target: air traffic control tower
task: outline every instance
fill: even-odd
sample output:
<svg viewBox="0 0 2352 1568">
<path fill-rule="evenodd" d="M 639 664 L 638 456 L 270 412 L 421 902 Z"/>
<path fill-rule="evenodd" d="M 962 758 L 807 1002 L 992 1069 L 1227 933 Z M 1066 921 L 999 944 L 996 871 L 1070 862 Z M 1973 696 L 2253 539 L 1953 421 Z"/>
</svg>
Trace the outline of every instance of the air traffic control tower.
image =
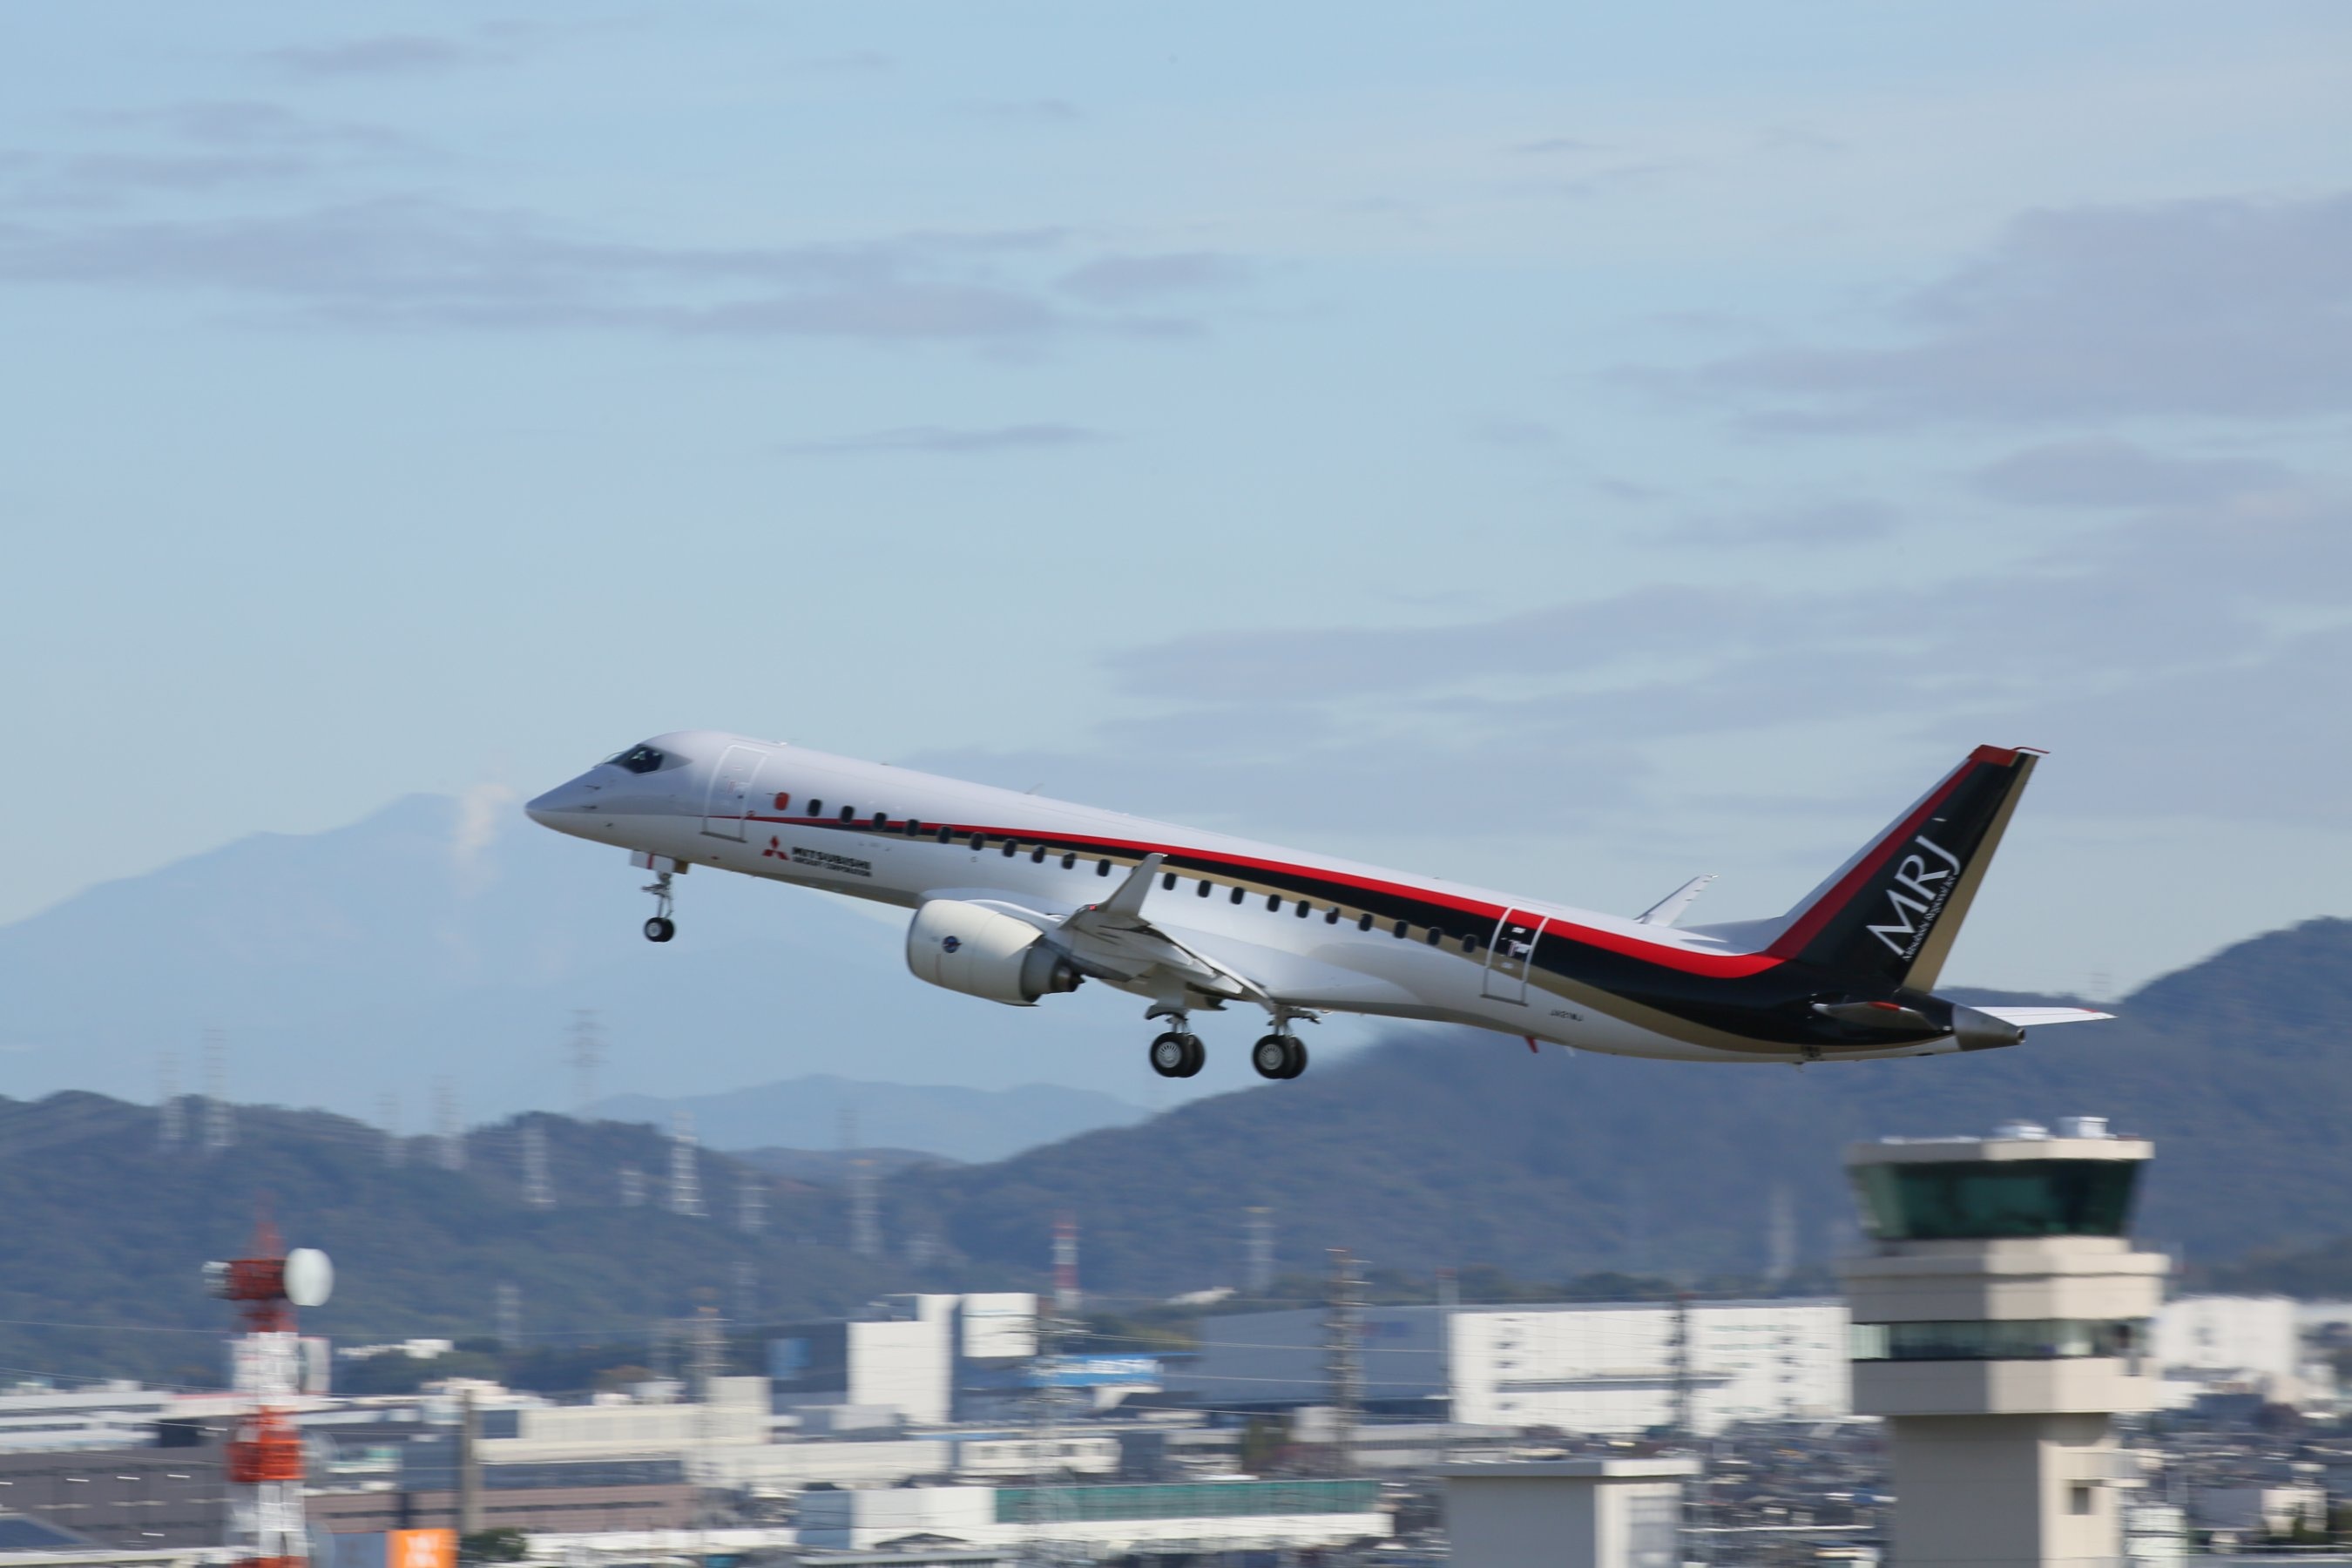
<svg viewBox="0 0 2352 1568">
<path fill-rule="evenodd" d="M 2120 1500 L 2130 1473 L 2116 1446 L 2110 1415 L 2154 1407 L 2157 1373 L 2144 1359 L 2148 1322 L 2160 1303 L 2168 1259 L 2134 1249 L 2126 1234 L 2137 1177 L 2153 1152 L 2147 1140 L 2111 1136 L 2102 1118 L 2062 1119 L 2055 1136 L 2035 1123 L 2007 1123 L 1988 1139 L 1890 1140 L 1849 1147 L 1846 1161 L 1872 1247 L 1842 1265 L 1853 1321 L 1853 1408 L 1885 1418 L 1891 1456 L 1895 1568 L 2092 1567 L 2121 1561 Z"/>
</svg>

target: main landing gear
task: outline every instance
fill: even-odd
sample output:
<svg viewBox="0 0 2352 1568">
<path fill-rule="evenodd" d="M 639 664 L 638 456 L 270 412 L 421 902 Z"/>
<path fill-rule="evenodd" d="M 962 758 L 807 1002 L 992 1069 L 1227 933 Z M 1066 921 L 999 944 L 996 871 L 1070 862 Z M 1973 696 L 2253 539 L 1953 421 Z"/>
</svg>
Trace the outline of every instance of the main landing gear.
<svg viewBox="0 0 2352 1568">
<path fill-rule="evenodd" d="M 1259 1075 L 1269 1079 L 1285 1080 L 1297 1079 L 1306 1070 L 1308 1059 L 1307 1047 L 1298 1037 L 1286 1033 L 1274 1033 L 1261 1037 L 1253 1047 L 1251 1058 L 1253 1066 Z"/>
<path fill-rule="evenodd" d="M 641 890 L 655 895 L 657 904 L 657 913 L 645 921 L 643 930 L 646 940 L 658 943 L 670 942 L 676 933 L 676 923 L 673 917 L 672 872 L 663 871 L 657 874 L 655 881 Z"/>
<path fill-rule="evenodd" d="M 1160 1035 L 1151 1043 L 1150 1057 L 1154 1071 L 1165 1078 L 1192 1078 L 1201 1070 L 1205 1061 L 1205 1048 L 1199 1037 L 1181 1028 L 1183 1019 L 1177 1019 L 1180 1027 Z"/>
</svg>

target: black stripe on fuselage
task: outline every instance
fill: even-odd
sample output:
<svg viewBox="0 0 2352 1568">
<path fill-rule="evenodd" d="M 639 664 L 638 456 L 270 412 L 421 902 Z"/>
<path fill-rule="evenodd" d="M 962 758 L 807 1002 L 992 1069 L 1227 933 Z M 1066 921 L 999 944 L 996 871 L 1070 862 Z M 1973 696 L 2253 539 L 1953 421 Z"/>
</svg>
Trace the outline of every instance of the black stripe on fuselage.
<svg viewBox="0 0 2352 1568">
<path fill-rule="evenodd" d="M 921 821 L 921 832 L 909 837 L 900 817 L 879 828 L 867 816 L 856 819 L 751 817 L 749 822 L 967 850 L 975 832 L 986 840 L 985 854 L 998 855 L 1008 839 L 1018 846 L 1017 858 L 1031 861 L 1041 846 L 1047 865 L 1075 855 L 1077 870 L 1092 875 L 1092 863 L 1108 858 L 1117 877 L 1130 872 L 1149 854 L 1159 854 L 1179 885 L 1164 897 L 1196 896 L 1199 881 L 1215 885 L 1209 898 L 1231 900 L 1231 889 L 1242 888 L 1245 907 L 1276 896 L 1285 905 L 1277 918 L 1298 921 L 1295 907 L 1302 899 L 1313 907 L 1302 923 L 1320 921 L 1331 908 L 1341 910 L 1339 926 L 1350 927 L 1366 912 L 1373 916 L 1372 934 L 1390 934 L 1400 919 L 1408 925 L 1407 941 L 1437 948 L 1483 967 L 1498 922 L 1509 911 L 1500 907 L 1410 894 L 1339 876 L 1269 868 L 1211 851 L 1137 844 L 1087 836 L 1028 833 L 970 824 L 950 824 L 950 843 L 937 845 L 938 822 Z M 1576 1001 L 1575 989 L 1598 992 L 1694 1027 L 1693 1043 L 1737 1048 L 1737 1041 L 1884 1048 L 1902 1041 L 1828 1025 L 1811 1012 L 1811 1002 L 1824 994 L 1862 995 L 1807 964 L 1780 960 L 1745 974 L 1707 974 L 1579 940 L 1555 923 L 1544 929 L 1527 968 L 1529 986 Z M 1442 932 L 1440 943 L 1427 943 L 1430 930 Z"/>
</svg>

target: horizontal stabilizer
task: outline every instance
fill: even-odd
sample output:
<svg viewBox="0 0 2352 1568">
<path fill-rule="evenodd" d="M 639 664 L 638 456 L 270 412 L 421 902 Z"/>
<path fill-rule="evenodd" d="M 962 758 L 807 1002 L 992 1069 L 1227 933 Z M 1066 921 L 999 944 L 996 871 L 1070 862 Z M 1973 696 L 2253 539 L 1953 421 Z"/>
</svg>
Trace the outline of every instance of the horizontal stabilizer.
<svg viewBox="0 0 2352 1568">
<path fill-rule="evenodd" d="M 2032 1006 L 1985 1006 L 1977 1010 L 2023 1028 L 2066 1023 L 2111 1019 L 2116 1015 L 2094 1010 L 2066 1007 Z"/>
</svg>

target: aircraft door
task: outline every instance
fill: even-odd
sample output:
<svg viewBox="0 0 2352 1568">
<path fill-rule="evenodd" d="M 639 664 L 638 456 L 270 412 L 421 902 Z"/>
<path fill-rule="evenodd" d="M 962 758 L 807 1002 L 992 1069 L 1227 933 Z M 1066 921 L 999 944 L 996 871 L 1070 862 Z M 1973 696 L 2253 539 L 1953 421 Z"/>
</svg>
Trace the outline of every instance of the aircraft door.
<svg viewBox="0 0 2352 1568">
<path fill-rule="evenodd" d="M 739 744 L 729 746 L 709 779 L 702 831 L 709 836 L 740 842 L 745 839 L 746 820 L 755 803 L 757 779 L 766 755 L 757 747 Z"/>
<path fill-rule="evenodd" d="M 1538 940 L 1549 918 L 1507 910 L 1498 921 L 1488 946 L 1482 991 L 1483 997 L 1519 1005 L 1526 1004 L 1528 979 Z"/>
</svg>

